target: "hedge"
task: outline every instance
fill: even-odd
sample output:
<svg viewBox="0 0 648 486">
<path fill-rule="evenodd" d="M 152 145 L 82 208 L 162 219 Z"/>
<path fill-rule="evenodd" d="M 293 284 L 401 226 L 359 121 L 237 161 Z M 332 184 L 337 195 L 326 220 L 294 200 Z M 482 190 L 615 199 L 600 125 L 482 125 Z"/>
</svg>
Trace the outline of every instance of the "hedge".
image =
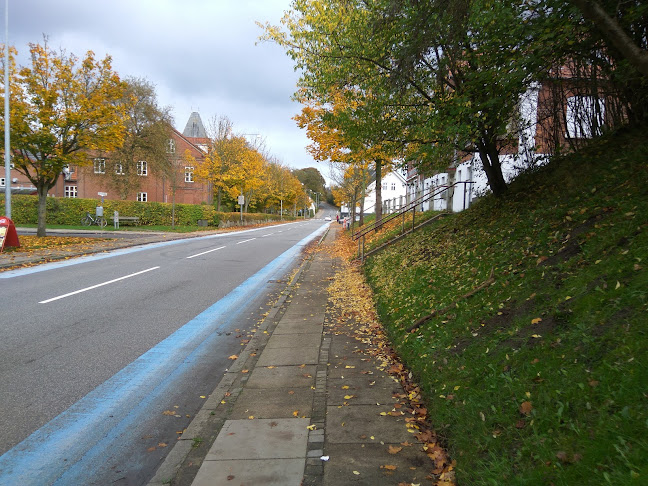
<svg viewBox="0 0 648 486">
<path fill-rule="evenodd" d="M 104 202 L 104 216 L 108 219 L 112 218 L 114 210 L 118 211 L 121 216 L 138 216 L 142 225 L 158 225 L 167 226 L 171 225 L 172 203 L 167 203 L 108 200 Z M 67 198 L 48 197 L 46 223 L 56 225 L 69 225 L 78 226 L 87 211 L 94 216 L 97 203 L 97 199 Z M 205 205 L 175 204 L 175 224 L 183 226 L 195 226 L 199 220 L 207 220 L 209 225 L 223 227 L 240 225 L 241 216 L 239 212 L 217 212 L 213 206 Z M 12 219 L 16 225 L 25 224 L 37 224 L 37 211 L 38 197 L 31 195 L 12 195 Z M 280 215 L 257 213 L 243 213 L 243 225 L 263 222 L 280 220 Z M 0 197 L 0 209 L 4 215 L 4 193 Z"/>
</svg>

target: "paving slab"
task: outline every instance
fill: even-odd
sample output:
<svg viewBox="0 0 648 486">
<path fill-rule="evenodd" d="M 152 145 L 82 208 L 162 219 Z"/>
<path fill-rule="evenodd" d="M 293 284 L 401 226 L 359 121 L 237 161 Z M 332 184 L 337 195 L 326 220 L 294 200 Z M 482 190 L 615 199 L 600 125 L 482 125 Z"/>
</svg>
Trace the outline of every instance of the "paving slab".
<svg viewBox="0 0 648 486">
<path fill-rule="evenodd" d="M 426 457 L 421 451 L 421 445 L 417 443 L 409 446 L 394 445 L 402 448 L 397 454 L 390 454 L 388 448 L 390 444 L 341 444 L 328 451 L 329 461 L 324 464 L 324 485 L 338 486 L 347 484 L 369 486 L 407 484 L 433 484 L 425 479 L 429 472 L 429 462 Z M 395 466 L 394 471 L 384 466 Z"/>
<path fill-rule="evenodd" d="M 314 365 L 307 365 L 305 366 L 277 366 L 272 368 L 262 367 L 256 367 L 252 373 L 247 383 L 247 388 L 269 388 L 310 387 L 314 385 L 315 381 L 315 376 L 317 367 Z"/>
<path fill-rule="evenodd" d="M 354 443 L 360 442 L 368 444 L 375 442 L 396 443 L 414 440 L 413 435 L 407 431 L 404 416 L 394 417 L 387 415 L 381 415 L 381 411 L 387 414 L 393 409 L 392 405 L 372 405 L 327 406 L 326 427 L 326 441 L 331 444 Z"/>
<path fill-rule="evenodd" d="M 308 417 L 311 415 L 314 391 L 310 388 L 294 388 L 266 389 L 255 389 L 247 388 L 242 391 L 237 400 L 231 412 L 230 418 L 235 419 L 246 419 L 251 416 L 257 419 L 280 418 L 288 418 L 295 417 L 295 412 L 297 412 L 297 417 Z"/>
<path fill-rule="evenodd" d="M 262 353 L 257 363 L 257 366 L 280 366 L 317 364 L 319 359 L 319 346 L 317 347 L 307 347 L 297 348 L 293 347 L 275 348 L 266 348 Z"/>
<path fill-rule="evenodd" d="M 314 321 L 310 319 L 301 318 L 295 319 L 286 319 L 284 316 L 273 332 L 273 334 L 301 334 L 312 333 L 321 335 L 323 331 L 323 321 Z"/>
<path fill-rule="evenodd" d="M 238 460 L 216 461 L 205 461 L 202 465 L 192 484 L 198 486 L 301 486 L 304 469 L 304 459 L 271 459 L 269 460 Z"/>
<path fill-rule="evenodd" d="M 321 334 L 313 333 L 307 333 L 303 334 L 296 333 L 292 334 L 273 334 L 270 338 L 266 346 L 266 349 L 281 348 L 289 348 L 293 347 L 302 348 L 313 348 L 318 349 L 321 343 Z"/>
<path fill-rule="evenodd" d="M 287 459 L 304 458 L 307 444 L 309 419 L 294 418 L 290 419 L 274 418 L 270 419 L 240 420 L 230 420 L 226 421 L 204 461 L 213 461 L 251 459 Z"/>
</svg>

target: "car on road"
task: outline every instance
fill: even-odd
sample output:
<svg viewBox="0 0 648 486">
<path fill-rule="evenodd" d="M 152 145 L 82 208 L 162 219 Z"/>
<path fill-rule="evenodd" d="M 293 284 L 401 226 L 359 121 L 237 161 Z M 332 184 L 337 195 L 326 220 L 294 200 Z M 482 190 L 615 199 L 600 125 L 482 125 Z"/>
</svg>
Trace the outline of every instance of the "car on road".
<svg viewBox="0 0 648 486">
<path fill-rule="evenodd" d="M 325 219 L 325 221 L 330 221 L 332 220 L 331 216 L 327 216 L 323 219 Z"/>
</svg>

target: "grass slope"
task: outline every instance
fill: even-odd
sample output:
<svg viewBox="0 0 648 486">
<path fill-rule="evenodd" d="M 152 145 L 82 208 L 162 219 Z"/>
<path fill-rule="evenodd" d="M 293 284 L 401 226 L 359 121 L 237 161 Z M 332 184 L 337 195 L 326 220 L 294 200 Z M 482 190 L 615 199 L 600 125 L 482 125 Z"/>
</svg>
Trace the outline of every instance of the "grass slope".
<svg viewBox="0 0 648 486">
<path fill-rule="evenodd" d="M 542 485 L 648 484 L 648 143 L 643 129 L 596 141 L 583 154 L 565 157 L 514 181 L 505 199 L 484 198 L 467 211 L 444 218 L 368 259 L 364 271 L 375 292 L 377 309 L 394 346 L 423 389 L 432 421 L 456 463 L 458 485 Z M 413 333 L 406 331 L 419 317 L 449 306 L 450 310 L 429 320 Z M 492 270 L 495 282 L 466 299 L 460 298 L 487 280 Z"/>
</svg>

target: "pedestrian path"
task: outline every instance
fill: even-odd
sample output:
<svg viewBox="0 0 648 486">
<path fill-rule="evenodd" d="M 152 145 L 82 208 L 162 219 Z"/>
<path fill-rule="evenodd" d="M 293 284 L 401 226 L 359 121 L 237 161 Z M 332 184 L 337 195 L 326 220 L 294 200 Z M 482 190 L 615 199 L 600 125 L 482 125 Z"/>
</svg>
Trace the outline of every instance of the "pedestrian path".
<svg viewBox="0 0 648 486">
<path fill-rule="evenodd" d="M 418 484 L 424 482 L 430 468 L 430 461 L 407 427 L 404 414 L 395 413 L 403 391 L 399 383 L 383 371 L 371 355 L 363 353 L 365 345 L 333 326 L 327 288 L 334 275 L 336 263 L 328 251 L 317 251 L 302 266 L 288 292 L 282 296 L 207 401 L 205 406 L 182 436 L 149 485 L 154 486 L 165 484 L 204 486 L 261 486 Z M 339 227 L 334 224 L 321 244 L 332 245 Z"/>
</svg>

